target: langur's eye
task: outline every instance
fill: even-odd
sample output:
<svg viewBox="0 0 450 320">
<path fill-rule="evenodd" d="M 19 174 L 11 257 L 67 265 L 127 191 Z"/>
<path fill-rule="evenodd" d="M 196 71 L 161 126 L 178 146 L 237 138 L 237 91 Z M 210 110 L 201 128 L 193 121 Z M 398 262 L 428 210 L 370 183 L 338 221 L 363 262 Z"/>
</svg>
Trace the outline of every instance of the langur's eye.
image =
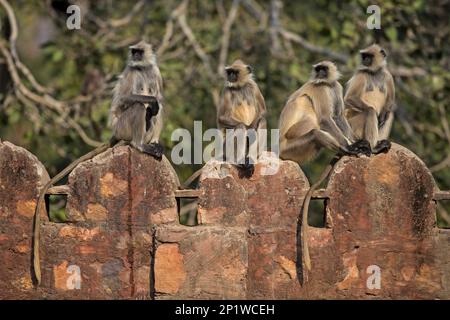
<svg viewBox="0 0 450 320">
<path fill-rule="evenodd" d="M 317 71 L 315 72 L 326 71 L 327 71 L 327 68 L 324 66 L 317 66 L 315 70 Z"/>
<path fill-rule="evenodd" d="M 143 54 L 143 50 L 139 49 L 131 49 L 131 52 L 132 56 L 137 57 L 141 57 Z"/>
<path fill-rule="evenodd" d="M 226 72 L 227 72 L 227 76 L 237 76 L 239 73 L 239 71 L 232 69 L 227 69 Z"/>
</svg>

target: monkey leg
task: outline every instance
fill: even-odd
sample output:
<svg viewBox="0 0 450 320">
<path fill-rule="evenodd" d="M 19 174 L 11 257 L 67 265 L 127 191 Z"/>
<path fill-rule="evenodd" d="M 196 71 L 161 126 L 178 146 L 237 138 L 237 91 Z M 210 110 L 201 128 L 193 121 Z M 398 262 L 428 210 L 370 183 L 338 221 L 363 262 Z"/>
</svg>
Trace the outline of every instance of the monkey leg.
<svg viewBox="0 0 450 320">
<path fill-rule="evenodd" d="M 369 109 L 365 112 L 366 116 L 366 119 L 364 127 L 364 138 L 368 141 L 369 141 L 371 148 L 374 149 L 378 141 L 378 116 L 376 110 L 372 108 L 367 108 Z"/>
<path fill-rule="evenodd" d="M 147 124 L 147 111 L 145 106 L 139 106 L 139 108 L 136 108 L 134 117 L 133 122 L 135 124 L 132 130 L 133 130 L 131 145 L 133 146 L 142 152 L 150 155 L 159 160 L 162 160 L 163 148 L 159 143 L 154 143 L 146 144 L 144 139 L 147 132 L 146 128 Z"/>
<path fill-rule="evenodd" d="M 161 159 L 164 152 L 164 148 L 159 142 L 159 138 L 162 130 L 163 122 L 162 114 L 161 111 L 163 106 L 159 105 L 159 113 L 155 114 L 153 108 L 150 112 L 148 106 L 146 116 L 148 113 L 152 113 L 151 119 L 146 124 L 146 131 L 144 139 L 144 143 L 147 144 L 153 148 L 153 156 L 158 159 Z"/>
<path fill-rule="evenodd" d="M 388 139 L 393 123 L 394 117 L 394 113 L 392 112 L 390 112 L 387 119 L 384 123 L 379 129 L 379 138 L 380 140 L 384 140 Z"/>
<path fill-rule="evenodd" d="M 267 130 L 267 126 L 267 122 L 265 118 L 261 118 L 259 122 L 256 130 L 257 138 L 255 142 L 256 144 L 257 149 L 256 154 L 257 152 L 257 157 L 258 159 L 261 155 L 263 151 L 267 151 L 267 136 L 268 138 L 267 131 L 264 135 L 262 132 L 263 130 Z M 254 147 L 251 145 L 249 149 L 251 152 Z"/>
<path fill-rule="evenodd" d="M 254 165 L 255 164 L 250 161 L 249 153 L 249 149 L 250 145 L 248 137 L 245 137 L 245 152 L 244 163 L 237 166 L 240 168 L 239 177 L 242 178 L 249 178 L 253 175 L 254 171 Z"/>
<path fill-rule="evenodd" d="M 364 112 L 355 112 L 351 111 L 353 112 L 349 112 L 350 117 L 349 115 L 348 121 L 352 130 L 354 136 L 354 140 L 364 139 L 364 128 L 365 124 L 366 116 Z"/>
<path fill-rule="evenodd" d="M 227 150 L 226 143 L 227 145 L 226 138 L 224 138 L 223 141 L 222 148 L 222 152 L 221 157 L 223 162 L 226 162 L 227 161 L 227 157 L 226 154 Z"/>
<path fill-rule="evenodd" d="M 295 136 L 291 133 L 292 134 L 285 134 L 290 138 L 282 138 L 280 145 L 280 158 L 287 160 L 291 160 L 299 163 L 303 163 L 308 161 L 314 158 L 317 154 L 320 148 L 315 142 L 314 134 L 310 130 L 308 133 L 301 135 Z M 287 132 L 291 131 L 291 129 Z"/>
<path fill-rule="evenodd" d="M 130 141 L 131 145 L 140 151 L 151 155 L 158 159 L 161 159 L 162 155 L 161 146 L 153 144 L 144 144 L 144 139 L 146 132 L 146 123 L 147 111 L 145 106 L 141 103 L 136 103 L 123 112 L 118 121 L 115 128 L 114 133 L 115 138 Z"/>
<path fill-rule="evenodd" d="M 391 147 L 391 143 L 387 140 L 389 136 L 392 127 L 393 121 L 394 116 L 392 112 L 390 112 L 387 119 L 383 125 L 383 126 L 379 128 L 379 140 L 376 145 L 373 149 L 373 153 L 376 154 L 389 151 Z"/>
<path fill-rule="evenodd" d="M 253 175 L 254 169 L 254 164 L 250 161 L 249 154 L 249 146 L 248 131 L 245 125 L 240 122 L 235 128 L 231 129 L 221 129 L 225 131 L 225 138 L 223 142 L 223 160 L 235 164 L 240 170 L 239 175 L 242 179 L 242 177 L 249 177 Z M 255 134 L 254 138 L 257 140 Z"/>
<path fill-rule="evenodd" d="M 237 143 L 235 149 L 236 153 L 237 165 L 240 170 L 239 175 L 240 178 L 248 178 L 252 176 L 254 172 L 254 165 L 255 157 L 250 158 L 249 154 L 250 146 L 250 142 L 249 131 L 242 124 L 235 129 L 242 130 L 242 137 L 238 133 L 236 136 Z M 255 134 L 252 138 L 252 146 L 258 140 Z M 256 130 L 254 133 L 256 134 Z"/>
<path fill-rule="evenodd" d="M 393 116 L 392 114 L 389 115 L 387 120 L 384 124 L 380 131 L 386 138 L 378 141 L 379 137 L 378 118 L 376 111 L 372 108 L 367 109 L 367 115 L 365 127 L 365 137 L 369 142 L 371 146 L 373 154 L 377 154 L 382 152 L 386 152 L 391 148 L 391 143 L 386 139 L 391 127 L 392 126 Z"/>
</svg>

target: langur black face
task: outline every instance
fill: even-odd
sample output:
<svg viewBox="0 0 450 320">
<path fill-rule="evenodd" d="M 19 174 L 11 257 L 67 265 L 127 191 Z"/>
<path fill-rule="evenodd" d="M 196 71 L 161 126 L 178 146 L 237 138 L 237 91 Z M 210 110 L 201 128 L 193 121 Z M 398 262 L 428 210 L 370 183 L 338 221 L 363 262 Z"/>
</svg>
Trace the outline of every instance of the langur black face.
<svg viewBox="0 0 450 320">
<path fill-rule="evenodd" d="M 236 82 L 238 80 L 239 76 L 239 70 L 237 70 L 232 68 L 228 68 L 226 69 L 227 81 L 232 82 Z"/>
<path fill-rule="evenodd" d="M 321 79 L 326 79 L 328 76 L 329 70 L 328 66 L 322 65 L 317 65 L 315 68 L 316 78 Z"/>
<path fill-rule="evenodd" d="M 143 49 L 135 48 L 131 48 L 131 56 L 133 61 L 142 61 L 144 56 L 144 51 Z"/>
<path fill-rule="evenodd" d="M 366 67 L 370 67 L 372 65 L 374 56 L 373 55 L 373 54 L 365 52 L 362 52 L 361 55 L 361 63 Z"/>
</svg>

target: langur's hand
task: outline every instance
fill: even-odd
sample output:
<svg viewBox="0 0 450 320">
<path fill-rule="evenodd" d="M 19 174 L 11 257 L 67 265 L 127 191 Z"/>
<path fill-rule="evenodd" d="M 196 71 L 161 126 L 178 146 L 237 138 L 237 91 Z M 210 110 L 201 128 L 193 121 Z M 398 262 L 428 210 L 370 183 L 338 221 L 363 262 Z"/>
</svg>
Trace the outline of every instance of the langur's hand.
<svg viewBox="0 0 450 320">
<path fill-rule="evenodd" d="M 383 126 L 384 126 L 385 123 L 388 118 L 390 111 L 386 110 L 383 110 L 378 117 L 378 126 L 379 128 Z"/>
<path fill-rule="evenodd" d="M 370 144 L 367 140 L 361 139 L 363 140 L 359 140 L 352 144 L 346 147 L 351 152 L 358 154 L 358 155 L 361 154 L 368 156 L 369 158 L 372 152 L 370 145 Z"/>
<path fill-rule="evenodd" d="M 150 104 L 149 108 L 151 108 L 151 114 L 152 116 L 156 116 L 158 113 L 160 108 L 159 103 L 155 98 Z"/>
</svg>

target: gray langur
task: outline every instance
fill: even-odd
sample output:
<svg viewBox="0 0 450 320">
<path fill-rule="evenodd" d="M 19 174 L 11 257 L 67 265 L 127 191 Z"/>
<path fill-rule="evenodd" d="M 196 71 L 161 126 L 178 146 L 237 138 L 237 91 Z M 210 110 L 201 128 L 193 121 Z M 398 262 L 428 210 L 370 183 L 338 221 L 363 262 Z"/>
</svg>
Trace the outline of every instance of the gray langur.
<svg viewBox="0 0 450 320">
<path fill-rule="evenodd" d="M 370 144 L 373 153 L 387 152 L 391 148 L 391 143 L 387 140 L 389 136 L 393 121 L 393 108 L 395 104 L 395 87 L 393 78 L 386 66 L 386 51 L 378 45 L 374 44 L 360 51 L 361 59 L 361 63 L 354 75 L 348 82 L 344 99 L 345 109 L 345 114 L 354 133 L 357 138 L 367 140 Z"/>
<path fill-rule="evenodd" d="M 105 143 L 73 162 L 49 181 L 40 191 L 34 217 L 33 244 L 33 270 L 37 286 L 41 283 L 40 257 L 39 253 L 40 217 L 45 211 L 45 196 L 49 188 L 60 180 L 82 162 L 88 160 L 114 146 L 129 143 L 138 150 L 161 160 L 163 153 L 163 148 L 159 143 L 159 138 L 163 125 L 162 113 L 163 89 L 162 79 L 151 44 L 142 41 L 135 45 L 130 46 L 127 66 L 120 76 L 114 90 L 113 99 L 110 110 L 110 124 L 112 128 L 112 137 L 109 142 Z"/>
<path fill-rule="evenodd" d="M 226 79 L 217 116 L 217 122 L 218 128 L 224 131 L 227 129 L 240 129 L 246 133 L 248 129 L 253 129 L 257 132 L 261 129 L 266 129 L 266 107 L 264 98 L 257 84 L 253 78 L 252 68 L 241 60 L 237 60 L 225 68 L 226 75 Z M 249 162 L 248 152 L 250 147 L 248 140 L 242 147 L 246 147 L 244 164 L 241 166 L 244 170 L 244 176 L 252 176 L 254 169 L 254 165 Z M 237 153 L 242 154 L 239 150 L 239 143 Z"/>
<path fill-rule="evenodd" d="M 299 89 L 290 96 L 280 115 L 279 127 L 280 131 L 280 158 L 303 164 L 313 159 L 322 148 L 326 148 L 336 152 L 340 155 L 354 155 L 363 154 L 370 155 L 370 148 L 366 140 L 354 142 L 353 133 L 344 115 L 343 90 L 341 85 L 338 81 L 340 75 L 335 64 L 329 61 L 323 61 L 313 65 L 310 79 Z M 333 168 L 333 164 L 329 164 L 317 182 L 312 185 L 305 197 L 302 209 L 301 227 L 302 241 L 302 252 L 306 268 L 311 269 L 307 232 L 309 203 L 315 189 L 326 179 Z"/>
</svg>

